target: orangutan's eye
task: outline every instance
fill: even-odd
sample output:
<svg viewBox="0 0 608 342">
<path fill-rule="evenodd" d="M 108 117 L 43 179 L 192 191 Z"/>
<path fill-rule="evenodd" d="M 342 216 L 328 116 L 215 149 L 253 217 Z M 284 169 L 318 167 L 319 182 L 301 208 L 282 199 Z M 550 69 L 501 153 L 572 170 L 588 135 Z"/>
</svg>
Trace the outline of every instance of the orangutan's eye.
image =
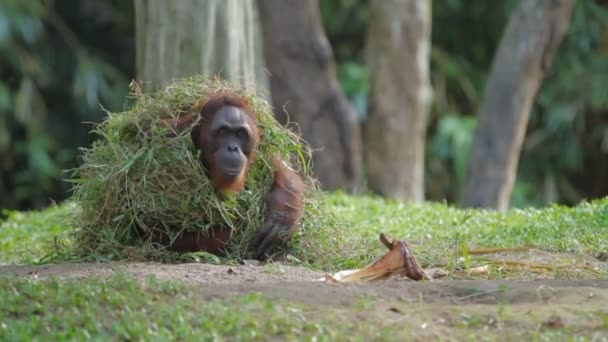
<svg viewBox="0 0 608 342">
<path fill-rule="evenodd" d="M 226 135 L 228 133 L 228 129 L 226 127 L 222 127 L 217 131 L 217 135 L 220 136 Z"/>
<path fill-rule="evenodd" d="M 246 130 L 244 129 L 239 129 L 237 132 L 237 136 L 240 138 L 247 138 L 248 136 L 248 134 Z"/>
</svg>

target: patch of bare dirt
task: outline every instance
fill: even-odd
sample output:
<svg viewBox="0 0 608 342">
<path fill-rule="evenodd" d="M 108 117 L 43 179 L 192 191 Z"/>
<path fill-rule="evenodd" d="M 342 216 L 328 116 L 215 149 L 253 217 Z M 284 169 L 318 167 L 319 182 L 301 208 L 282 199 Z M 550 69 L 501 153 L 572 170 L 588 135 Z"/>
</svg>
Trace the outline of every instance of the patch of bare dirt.
<svg viewBox="0 0 608 342">
<path fill-rule="evenodd" d="M 185 264 L 170 264 L 135 262 L 114 262 L 110 263 L 77 263 L 55 264 L 36 266 L 24 266 L 8 265 L 0 266 L 0 275 L 13 275 L 19 277 L 27 277 L 46 278 L 52 276 L 60 278 L 78 279 L 91 277 L 108 278 L 117 273 L 126 273 L 143 280 L 147 277 L 153 275 L 160 280 L 172 280 L 185 281 L 206 284 L 219 284 L 265 282 L 276 281 L 284 282 L 310 280 L 321 277 L 322 273 L 312 271 L 304 268 L 277 264 L 271 264 L 263 266 L 241 265 L 216 265 L 195 263 Z"/>
<path fill-rule="evenodd" d="M 8 265 L 0 266 L 0 275 L 11 275 L 19 277 L 42 279 L 53 276 L 58 278 L 79 279 L 91 277 L 108 278 L 119 272 L 129 274 L 142 281 L 152 275 L 161 280 L 175 280 L 206 285 L 201 287 L 203 295 L 213 298 L 222 297 L 251 292 L 259 292 L 275 299 L 287 299 L 314 305 L 348 306 L 362 296 L 387 302 L 441 304 L 490 304 L 503 303 L 514 304 L 523 303 L 588 305 L 594 303 L 608 303 L 608 280 L 553 280 L 547 279 L 532 281 L 498 280 L 436 280 L 432 282 L 416 282 L 403 279 L 361 284 L 345 284 L 331 285 L 313 280 L 320 278 L 325 274 L 300 267 L 272 264 L 261 266 L 238 265 L 180 264 L 174 265 L 155 263 L 75 263 L 34 266 L 22 266 Z"/>
</svg>

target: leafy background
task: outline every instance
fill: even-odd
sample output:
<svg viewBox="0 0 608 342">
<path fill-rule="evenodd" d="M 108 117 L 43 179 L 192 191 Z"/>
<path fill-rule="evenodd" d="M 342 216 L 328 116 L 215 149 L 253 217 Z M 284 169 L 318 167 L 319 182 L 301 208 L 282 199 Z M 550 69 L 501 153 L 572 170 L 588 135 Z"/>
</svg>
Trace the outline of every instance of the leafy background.
<svg viewBox="0 0 608 342">
<path fill-rule="evenodd" d="M 100 122 L 105 115 L 100 106 L 112 111 L 122 109 L 129 81 L 135 75 L 133 1 L 108 0 L 56 1 L 28 0 L 4 0 L 0 7 L 0 208 L 23 209 L 42 207 L 69 196 L 69 186 L 61 180 L 68 175 L 62 171 L 78 165 L 78 146 L 88 146 L 92 139 L 90 122 Z M 569 31 L 554 61 L 553 68 L 543 84 L 532 112 L 512 201 L 513 207 L 542 206 L 549 202 L 572 204 L 584 199 L 605 196 L 608 192 L 608 97 L 608 8 L 603 1 L 577 1 Z M 426 198 L 457 203 L 475 123 L 475 116 L 493 53 L 516 0 L 506 0 L 499 2 L 446 0 L 434 2 L 431 64 L 434 101 L 428 132 L 426 170 Z M 368 72 L 365 67 L 365 43 L 368 18 L 368 0 L 320 0 L 322 18 L 337 60 L 340 81 L 347 96 L 353 101 L 365 125 L 368 88 Z"/>
</svg>

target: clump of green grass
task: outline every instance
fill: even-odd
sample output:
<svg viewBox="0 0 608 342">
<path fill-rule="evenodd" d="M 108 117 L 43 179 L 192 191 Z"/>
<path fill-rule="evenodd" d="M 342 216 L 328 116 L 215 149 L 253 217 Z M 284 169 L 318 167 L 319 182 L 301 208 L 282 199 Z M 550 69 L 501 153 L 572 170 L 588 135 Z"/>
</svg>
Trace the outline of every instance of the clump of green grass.
<svg viewBox="0 0 608 342">
<path fill-rule="evenodd" d="M 74 194 L 72 198 L 81 208 L 75 218 L 74 225 L 77 229 L 74 239 L 78 254 L 82 256 L 108 256 L 116 258 L 126 258 L 127 250 L 137 246 L 146 258 L 167 260 L 180 257 L 150 243 L 150 238 L 153 232 L 166 234 L 173 238 L 185 231 L 200 232 L 206 237 L 213 226 L 231 229 L 232 234 L 229 258 L 246 258 L 248 242 L 263 223 L 264 211 L 264 197 L 272 183 L 272 157 L 280 155 L 305 177 L 307 186 L 304 222 L 301 231 L 306 231 L 310 222 L 326 224 L 327 212 L 320 201 L 314 180 L 309 177 L 308 149 L 298 136 L 282 126 L 273 118 L 272 111 L 263 94 L 248 91 L 219 80 L 197 76 L 177 81 L 161 91 L 145 95 L 136 90 L 132 96 L 133 105 L 125 112 L 108 114 L 107 119 L 93 130 L 100 138 L 89 148 L 84 150 L 82 165 L 73 171 Z M 232 196 L 218 193 L 206 175 L 191 141 L 189 127 L 176 137 L 169 137 L 160 122 L 164 119 L 190 113 L 197 102 L 203 101 L 211 94 L 218 91 L 227 91 L 247 99 L 256 116 L 263 137 L 258 152 L 247 176 L 246 190 Z"/>
<path fill-rule="evenodd" d="M 327 197 L 328 206 L 337 217 L 348 217 L 353 223 L 349 228 L 349 236 L 355 237 L 356 241 L 366 241 L 356 247 L 356 253 L 348 253 L 348 258 L 335 260 L 347 267 L 363 265 L 387 250 L 377 242 L 379 232 L 384 232 L 395 238 L 407 240 L 420 261 L 427 265 L 445 265 L 464 249 L 487 248 L 503 248 L 521 246 L 528 246 L 552 252 L 592 256 L 602 251 L 608 251 L 608 197 L 588 202 L 583 202 L 573 207 L 569 207 L 555 204 L 544 208 L 513 209 L 505 213 L 480 209 L 463 209 L 441 203 L 407 203 L 375 196 L 353 196 L 342 193 L 335 193 Z M 316 242 L 320 247 L 315 253 L 321 253 L 321 249 L 328 248 L 322 243 Z M 351 248 L 352 243 L 346 242 L 347 250 Z"/>
<path fill-rule="evenodd" d="M 0 221 L 0 263 L 24 263 L 28 264 L 39 263 L 65 257 L 61 257 L 58 253 L 65 253 L 68 249 L 66 243 L 68 243 L 67 234 L 71 217 L 76 209 L 75 203 L 66 202 L 58 205 L 53 205 L 43 210 L 19 211 L 4 210 L 3 215 L 7 217 Z"/>
</svg>

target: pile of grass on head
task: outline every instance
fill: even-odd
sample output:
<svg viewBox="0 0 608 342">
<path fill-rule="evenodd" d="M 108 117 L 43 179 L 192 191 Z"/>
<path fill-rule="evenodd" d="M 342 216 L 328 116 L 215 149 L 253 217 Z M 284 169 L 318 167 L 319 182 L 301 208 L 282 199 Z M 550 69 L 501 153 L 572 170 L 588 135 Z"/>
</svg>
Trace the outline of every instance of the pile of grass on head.
<svg viewBox="0 0 608 342">
<path fill-rule="evenodd" d="M 270 106 L 262 96 L 219 80 L 198 76 L 177 81 L 161 91 L 144 95 L 137 89 L 132 92 L 133 106 L 123 113 L 108 113 L 108 118 L 94 129 L 100 138 L 89 148 L 84 150 L 82 165 L 74 170 L 74 199 L 82 208 L 76 216 L 74 241 L 77 254 L 83 257 L 96 257 L 124 258 L 136 256 L 154 260 L 171 261 L 183 260 L 183 255 L 172 253 L 150 241 L 150 232 L 155 231 L 175 236 L 184 231 L 207 233 L 211 227 L 229 227 L 233 233 L 227 258 L 236 259 L 249 257 L 248 243 L 260 227 L 264 217 L 264 197 L 272 183 L 272 157 L 280 155 L 305 177 L 307 188 L 305 198 L 305 213 L 300 224 L 300 231 L 291 244 L 297 255 L 309 225 L 332 225 L 331 219 L 326 210 L 321 195 L 309 173 L 307 161 L 309 152 L 298 136 L 276 122 Z M 230 195 L 219 194 L 207 177 L 190 137 L 191 126 L 176 137 L 168 136 L 159 122 L 164 119 L 192 112 L 194 107 L 203 103 L 207 97 L 218 91 L 226 91 L 245 98 L 256 115 L 262 137 L 256 157 L 248 172 L 245 191 Z"/>
</svg>

